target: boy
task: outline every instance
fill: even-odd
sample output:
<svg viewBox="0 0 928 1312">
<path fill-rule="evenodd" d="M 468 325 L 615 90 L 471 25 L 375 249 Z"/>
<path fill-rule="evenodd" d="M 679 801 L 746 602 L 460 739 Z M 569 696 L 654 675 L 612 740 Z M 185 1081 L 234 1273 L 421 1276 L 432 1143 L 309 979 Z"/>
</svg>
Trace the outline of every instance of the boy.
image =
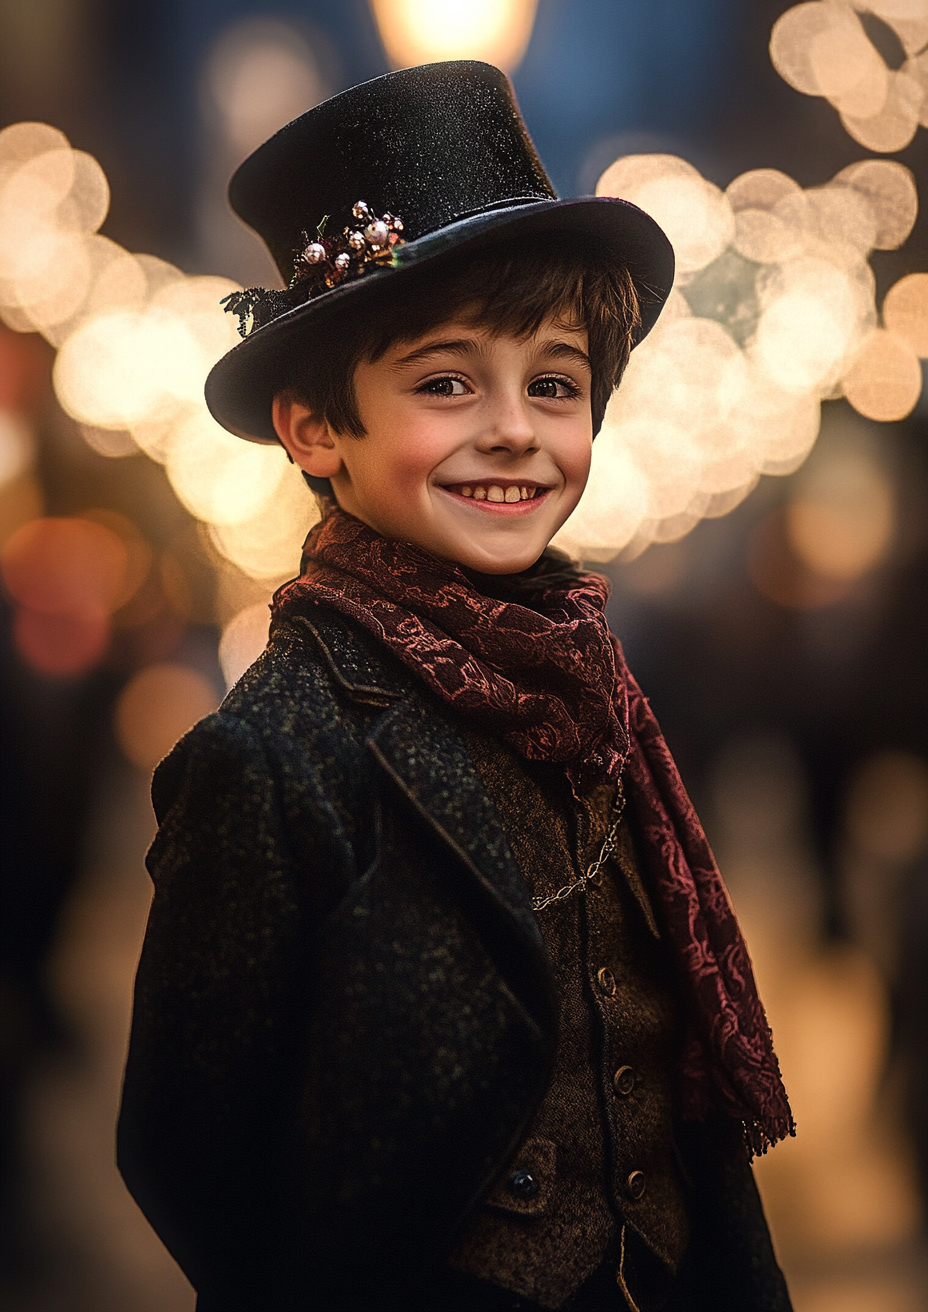
<svg viewBox="0 0 928 1312">
<path fill-rule="evenodd" d="M 270 647 L 215 714 L 196 727 L 158 769 L 152 790 L 160 828 L 148 861 L 157 888 L 140 969 L 120 1128 L 120 1167 L 139 1202 L 198 1290 L 200 1312 L 253 1309 L 464 1310 L 544 1308 L 775 1312 L 790 1308 L 750 1173 L 749 1155 L 791 1131 L 791 1119 L 743 944 L 704 838 L 657 727 L 605 625 L 606 583 L 545 548 L 583 493 L 594 435 L 633 346 L 653 324 L 673 281 L 672 252 L 654 221 L 622 200 L 557 201 L 528 138 L 504 76 L 487 65 L 463 62 L 402 71 L 344 93 L 296 120 L 245 162 L 230 187 L 234 207 L 266 240 L 290 286 L 283 292 L 248 291 L 230 299 L 248 335 L 211 373 L 206 396 L 218 421 L 250 440 L 280 440 L 322 498 L 325 515 L 305 543 L 302 575 L 277 593 Z"/>
</svg>

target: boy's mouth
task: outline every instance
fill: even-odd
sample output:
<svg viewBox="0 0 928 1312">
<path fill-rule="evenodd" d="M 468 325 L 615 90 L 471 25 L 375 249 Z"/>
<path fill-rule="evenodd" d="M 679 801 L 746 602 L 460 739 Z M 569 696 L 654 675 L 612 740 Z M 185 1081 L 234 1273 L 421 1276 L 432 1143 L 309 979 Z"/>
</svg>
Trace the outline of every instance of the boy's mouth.
<svg viewBox="0 0 928 1312">
<path fill-rule="evenodd" d="M 443 485 L 445 490 L 461 497 L 494 504 L 512 504 L 533 500 L 549 491 L 548 487 L 530 482 L 522 482 L 511 480 L 486 480 Z"/>
</svg>

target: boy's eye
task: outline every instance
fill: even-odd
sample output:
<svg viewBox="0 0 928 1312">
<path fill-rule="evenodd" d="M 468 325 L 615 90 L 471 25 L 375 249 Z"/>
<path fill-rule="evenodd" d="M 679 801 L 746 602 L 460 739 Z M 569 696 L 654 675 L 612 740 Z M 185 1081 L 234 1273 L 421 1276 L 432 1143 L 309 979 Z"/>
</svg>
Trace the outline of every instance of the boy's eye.
<svg viewBox="0 0 928 1312">
<path fill-rule="evenodd" d="M 528 396 L 546 399 L 561 399 L 578 396 L 579 388 L 571 379 L 555 376 L 548 376 L 535 379 L 528 386 Z"/>
<path fill-rule="evenodd" d="M 466 394 L 466 388 L 462 379 L 452 376 L 442 376 L 429 379 L 420 386 L 417 391 L 424 394 L 440 396 L 458 396 Z"/>
</svg>

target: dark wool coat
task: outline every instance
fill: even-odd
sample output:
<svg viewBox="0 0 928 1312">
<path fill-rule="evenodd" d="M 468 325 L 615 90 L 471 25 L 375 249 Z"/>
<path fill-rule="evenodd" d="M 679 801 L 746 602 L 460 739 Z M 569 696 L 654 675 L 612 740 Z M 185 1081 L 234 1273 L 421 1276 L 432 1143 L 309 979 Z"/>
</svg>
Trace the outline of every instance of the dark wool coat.
<svg viewBox="0 0 928 1312">
<path fill-rule="evenodd" d="M 440 1263 L 458 1229 L 508 1164 L 546 1092 L 556 1046 L 558 1005 L 551 970 L 522 877 L 452 717 L 400 664 L 342 616 L 310 606 L 278 627 L 267 651 L 213 715 L 194 727 L 157 770 L 152 794 L 160 828 L 148 859 L 156 891 L 137 980 L 134 1019 L 119 1128 L 119 1166 L 135 1197 L 198 1291 L 203 1312 L 285 1309 L 442 1309 Z M 687 1312 L 783 1312 L 790 1307 L 736 1127 L 722 1121 L 680 1131 L 692 1184 L 695 1227 Z"/>
</svg>

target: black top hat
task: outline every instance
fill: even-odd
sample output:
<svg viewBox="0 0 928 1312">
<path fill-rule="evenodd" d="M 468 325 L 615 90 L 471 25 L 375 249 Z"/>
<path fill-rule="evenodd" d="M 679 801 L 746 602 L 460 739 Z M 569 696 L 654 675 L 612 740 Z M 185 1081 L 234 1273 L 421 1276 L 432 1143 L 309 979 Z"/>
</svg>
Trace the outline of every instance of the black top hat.
<svg viewBox="0 0 928 1312">
<path fill-rule="evenodd" d="M 531 141 L 507 78 L 499 69 L 479 61 L 439 62 L 388 74 L 334 96 L 287 125 L 246 160 L 230 180 L 231 206 L 265 241 L 288 288 L 278 292 L 256 289 L 228 298 L 248 335 L 215 365 L 206 382 L 206 401 L 215 419 L 234 434 L 256 441 L 275 442 L 270 403 L 299 344 L 339 306 L 362 312 L 373 287 L 451 255 L 474 250 L 493 241 L 553 232 L 594 237 L 628 267 L 642 303 L 638 341 L 651 329 L 672 287 L 675 259 L 668 239 L 654 220 L 631 203 L 608 197 L 558 200 Z"/>
</svg>

